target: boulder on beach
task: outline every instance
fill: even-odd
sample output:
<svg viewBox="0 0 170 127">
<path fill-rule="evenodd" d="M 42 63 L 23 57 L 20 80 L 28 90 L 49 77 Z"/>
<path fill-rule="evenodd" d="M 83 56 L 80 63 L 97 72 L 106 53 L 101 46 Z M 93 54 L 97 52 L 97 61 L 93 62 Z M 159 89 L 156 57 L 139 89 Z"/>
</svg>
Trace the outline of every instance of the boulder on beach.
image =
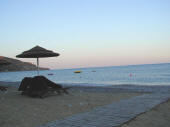
<svg viewBox="0 0 170 127">
<path fill-rule="evenodd" d="M 63 88 L 62 85 L 58 84 L 55 83 L 46 78 L 47 77 L 41 76 L 34 76 L 36 77 L 31 78 L 33 77 L 25 77 L 22 81 L 19 87 L 18 91 L 22 91 L 21 95 L 27 95 L 31 97 L 38 97 L 42 98 L 44 97 L 50 92 L 54 93 L 55 92 L 59 94 L 64 93 L 68 94 L 67 88 Z"/>
</svg>

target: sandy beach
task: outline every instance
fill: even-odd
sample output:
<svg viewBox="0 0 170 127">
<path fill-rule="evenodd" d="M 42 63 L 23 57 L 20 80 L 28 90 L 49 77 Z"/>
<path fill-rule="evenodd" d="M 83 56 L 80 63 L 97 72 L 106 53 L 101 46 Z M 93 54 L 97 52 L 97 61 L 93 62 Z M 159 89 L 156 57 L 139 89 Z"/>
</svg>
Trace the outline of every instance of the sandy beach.
<svg viewBox="0 0 170 127">
<path fill-rule="evenodd" d="M 75 114 L 89 111 L 97 107 L 102 106 L 109 104 L 113 102 L 117 102 L 121 100 L 126 99 L 132 98 L 132 97 L 141 95 L 143 93 L 127 92 L 118 92 L 120 91 L 114 92 L 91 92 L 80 90 L 71 90 L 69 95 L 60 95 L 50 96 L 43 99 L 36 98 L 32 98 L 25 96 L 20 95 L 20 91 L 19 93 L 16 88 L 10 87 L 9 86 L 8 91 L 4 92 L 0 91 L 0 123 L 1 127 L 35 127 L 57 119 L 62 119 L 68 116 Z"/>
<path fill-rule="evenodd" d="M 140 115 L 128 122 L 122 125 L 121 127 L 170 127 L 170 98 L 168 101 L 159 105 L 155 107 L 149 111 Z"/>
</svg>

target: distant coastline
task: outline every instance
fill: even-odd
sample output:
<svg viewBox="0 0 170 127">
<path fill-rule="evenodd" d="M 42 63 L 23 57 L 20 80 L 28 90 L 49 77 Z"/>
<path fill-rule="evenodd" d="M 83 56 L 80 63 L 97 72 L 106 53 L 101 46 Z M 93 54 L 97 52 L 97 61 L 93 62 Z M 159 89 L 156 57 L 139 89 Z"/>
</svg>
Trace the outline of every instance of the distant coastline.
<svg viewBox="0 0 170 127">
<path fill-rule="evenodd" d="M 28 62 L 24 62 L 16 59 L 10 58 L 4 56 L 0 56 L 0 60 L 4 60 L 8 62 L 10 64 L 6 65 L 0 65 L 0 72 L 4 72 L 19 71 L 29 71 L 36 70 L 37 69 L 36 65 L 33 64 Z M 41 67 L 38 69 L 43 70 L 49 70 L 49 68 L 43 68 Z"/>
</svg>

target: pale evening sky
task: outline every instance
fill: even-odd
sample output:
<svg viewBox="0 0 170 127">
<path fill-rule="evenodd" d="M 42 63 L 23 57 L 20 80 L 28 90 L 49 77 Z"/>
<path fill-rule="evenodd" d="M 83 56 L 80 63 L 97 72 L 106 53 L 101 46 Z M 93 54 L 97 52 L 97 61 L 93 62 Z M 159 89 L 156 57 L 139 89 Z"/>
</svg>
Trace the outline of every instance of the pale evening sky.
<svg viewBox="0 0 170 127">
<path fill-rule="evenodd" d="M 170 62 L 170 0 L 0 0 L 0 55 L 15 58 L 16 55 L 37 45 L 41 46 L 47 49 L 52 50 L 61 54 L 59 57 L 49 58 L 40 58 L 40 66 L 54 68 L 58 69 L 63 68 L 74 68 L 85 67 L 106 66 L 139 64 L 162 63 Z M 19 59 L 24 61 L 37 63 L 35 59 Z"/>
</svg>

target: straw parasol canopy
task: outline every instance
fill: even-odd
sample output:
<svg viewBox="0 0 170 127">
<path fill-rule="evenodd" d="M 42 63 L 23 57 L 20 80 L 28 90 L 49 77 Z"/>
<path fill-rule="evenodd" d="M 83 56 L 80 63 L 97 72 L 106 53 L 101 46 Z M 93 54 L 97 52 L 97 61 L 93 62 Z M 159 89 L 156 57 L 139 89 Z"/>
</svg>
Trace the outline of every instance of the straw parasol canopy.
<svg viewBox="0 0 170 127">
<path fill-rule="evenodd" d="M 50 50 L 48 50 L 39 46 L 36 46 L 31 49 L 26 51 L 25 51 L 22 53 L 16 56 L 16 57 L 21 58 L 37 58 L 37 70 L 39 76 L 39 58 L 50 57 L 55 57 L 61 55 L 58 53 L 56 53 Z"/>
</svg>

